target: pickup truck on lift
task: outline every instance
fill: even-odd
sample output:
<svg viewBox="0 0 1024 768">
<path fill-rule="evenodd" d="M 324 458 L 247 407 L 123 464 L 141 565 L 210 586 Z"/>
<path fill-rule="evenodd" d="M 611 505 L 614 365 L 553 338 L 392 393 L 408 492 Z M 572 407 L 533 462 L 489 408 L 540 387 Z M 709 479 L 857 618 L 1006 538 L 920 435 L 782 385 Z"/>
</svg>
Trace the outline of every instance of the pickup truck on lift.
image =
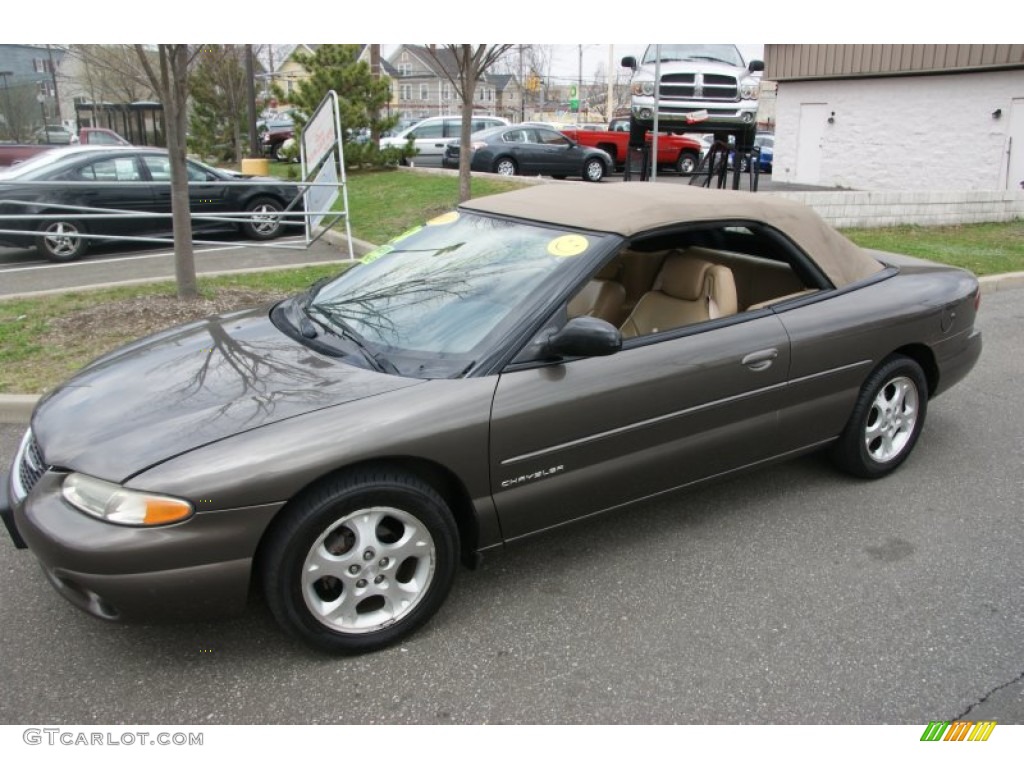
<svg viewBox="0 0 1024 768">
<path fill-rule="evenodd" d="M 54 148 L 54 144 L 8 144 L 0 143 L 0 168 L 5 168 L 21 162 L 45 150 Z M 130 143 L 114 131 L 104 128 L 82 128 L 78 135 L 78 143 L 85 145 L 108 146 L 130 146 Z"/>
<path fill-rule="evenodd" d="M 628 118 L 619 118 L 611 120 L 607 130 L 587 130 L 568 128 L 562 130 L 563 134 L 582 145 L 596 147 L 605 151 L 611 156 L 617 167 L 623 167 L 626 161 L 630 136 Z M 672 166 L 679 174 L 690 174 L 695 170 L 699 162 L 702 148 L 699 142 L 688 137 L 659 132 L 658 137 L 658 166 Z M 645 137 L 649 146 L 652 142 L 652 134 L 649 130 Z"/>
</svg>

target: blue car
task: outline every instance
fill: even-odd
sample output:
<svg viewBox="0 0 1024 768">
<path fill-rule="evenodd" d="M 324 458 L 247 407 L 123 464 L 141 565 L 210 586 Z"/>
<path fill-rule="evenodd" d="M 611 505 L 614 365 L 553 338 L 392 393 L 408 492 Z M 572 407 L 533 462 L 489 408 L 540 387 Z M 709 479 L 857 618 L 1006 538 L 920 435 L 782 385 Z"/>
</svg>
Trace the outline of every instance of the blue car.
<svg viewBox="0 0 1024 768">
<path fill-rule="evenodd" d="M 773 165 L 774 134 L 758 133 L 753 145 L 760 148 L 760 153 L 759 172 L 771 174 Z M 728 157 L 728 167 L 731 171 L 734 161 L 734 154 L 731 150 Z M 748 169 L 747 159 L 744 157 L 741 162 L 741 171 L 745 173 Z"/>
<path fill-rule="evenodd" d="M 773 166 L 773 158 L 774 138 L 774 134 L 758 134 L 755 139 L 755 146 L 760 146 L 760 173 L 771 173 Z"/>
</svg>

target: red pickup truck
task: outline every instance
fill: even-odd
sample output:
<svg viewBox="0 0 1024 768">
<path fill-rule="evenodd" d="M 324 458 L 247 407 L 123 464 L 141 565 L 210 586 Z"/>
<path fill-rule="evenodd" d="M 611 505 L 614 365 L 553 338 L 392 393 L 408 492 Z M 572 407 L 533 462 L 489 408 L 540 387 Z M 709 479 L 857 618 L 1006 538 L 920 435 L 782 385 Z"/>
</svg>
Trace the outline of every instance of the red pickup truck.
<svg viewBox="0 0 1024 768">
<path fill-rule="evenodd" d="M 45 150 L 54 148 L 54 144 L 8 144 L 0 143 L 0 168 L 12 166 L 25 160 Z M 114 131 L 104 128 L 82 128 L 78 135 L 78 143 L 85 145 L 108 146 L 131 146 L 129 142 Z"/>
<path fill-rule="evenodd" d="M 628 151 L 629 128 L 628 119 L 613 119 L 606 130 L 585 130 L 570 128 L 563 129 L 562 133 L 582 145 L 597 147 L 607 152 L 613 159 L 617 167 L 624 167 Z M 658 132 L 658 166 L 672 166 L 679 174 L 691 174 L 696 168 L 700 159 L 701 145 L 698 141 L 684 136 Z M 652 133 L 647 131 L 646 138 L 648 145 L 652 142 Z"/>
</svg>

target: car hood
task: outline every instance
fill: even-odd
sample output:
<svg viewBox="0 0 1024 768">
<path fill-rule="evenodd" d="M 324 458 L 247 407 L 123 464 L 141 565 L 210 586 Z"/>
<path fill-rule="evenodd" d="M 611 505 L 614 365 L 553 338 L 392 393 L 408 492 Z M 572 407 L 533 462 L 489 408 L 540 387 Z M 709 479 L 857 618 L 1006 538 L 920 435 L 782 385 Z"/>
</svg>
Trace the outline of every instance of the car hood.
<svg viewBox="0 0 1024 768">
<path fill-rule="evenodd" d="M 270 320 L 268 307 L 208 318 L 145 338 L 95 361 L 40 401 L 31 420 L 33 431 L 47 464 L 120 481 L 169 458 L 224 438 L 302 414 L 419 384 L 420 380 L 375 372 L 311 350 L 278 330 Z"/>
</svg>

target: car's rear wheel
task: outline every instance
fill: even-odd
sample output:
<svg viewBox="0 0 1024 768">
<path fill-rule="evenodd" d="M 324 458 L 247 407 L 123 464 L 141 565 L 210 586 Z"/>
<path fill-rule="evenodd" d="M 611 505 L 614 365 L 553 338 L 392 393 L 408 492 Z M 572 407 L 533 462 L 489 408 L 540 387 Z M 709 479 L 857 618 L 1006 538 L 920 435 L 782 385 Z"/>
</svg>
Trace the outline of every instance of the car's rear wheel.
<svg viewBox="0 0 1024 768">
<path fill-rule="evenodd" d="M 606 171 L 604 162 L 596 158 L 592 158 L 584 161 L 583 175 L 583 179 L 590 182 L 600 182 L 605 175 Z"/>
<path fill-rule="evenodd" d="M 335 653 L 357 653 L 378 650 L 410 634 L 430 618 L 442 604 L 450 588 L 457 567 L 458 531 L 446 503 L 430 486 L 404 472 L 366 471 L 333 479 L 296 500 L 269 533 L 260 555 L 263 586 L 271 612 L 282 626 L 316 648 Z"/>
<path fill-rule="evenodd" d="M 893 355 L 882 362 L 868 378 L 861 390 L 848 423 L 832 451 L 833 460 L 843 470 L 860 477 L 877 478 L 892 472 L 907 458 L 916 443 L 924 423 L 927 409 L 928 388 L 925 376 L 919 364 L 908 357 Z"/>
<path fill-rule="evenodd" d="M 86 232 L 81 224 L 73 220 L 61 220 L 45 220 L 39 227 L 40 236 L 36 240 L 36 250 L 42 257 L 55 262 L 67 262 L 75 260 L 83 256 L 88 247 L 88 240 L 77 235 Z"/>
<path fill-rule="evenodd" d="M 249 238 L 257 240 L 269 240 L 279 235 L 283 226 L 281 214 L 285 207 L 278 200 L 268 197 L 258 197 L 249 202 L 244 211 L 250 216 L 242 224 L 243 231 Z"/>
<path fill-rule="evenodd" d="M 509 176 L 514 176 L 517 172 L 517 166 L 514 160 L 506 157 L 507 158 L 501 158 L 496 161 L 494 167 L 494 172 L 500 175 Z"/>
</svg>

